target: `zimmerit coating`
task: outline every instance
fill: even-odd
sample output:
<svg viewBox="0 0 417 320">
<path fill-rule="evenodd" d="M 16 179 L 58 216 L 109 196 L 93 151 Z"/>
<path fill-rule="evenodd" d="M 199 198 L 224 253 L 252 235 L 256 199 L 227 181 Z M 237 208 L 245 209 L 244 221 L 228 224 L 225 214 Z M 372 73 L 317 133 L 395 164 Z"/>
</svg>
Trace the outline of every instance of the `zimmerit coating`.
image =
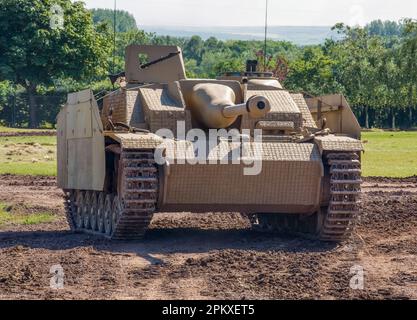
<svg viewBox="0 0 417 320">
<path fill-rule="evenodd" d="M 303 125 L 303 120 L 301 112 L 289 93 L 287 91 L 279 90 L 248 90 L 247 94 L 247 98 L 257 95 L 263 96 L 270 100 L 271 106 L 271 112 L 262 120 L 269 121 L 273 121 L 294 122 L 294 131 L 300 131 Z M 248 116 L 244 116 L 242 120 L 242 127 L 247 128 L 254 129 L 256 124 L 259 120 L 252 119 Z"/>
<path fill-rule="evenodd" d="M 104 123 L 107 123 L 107 117 L 111 115 L 113 123 L 117 122 L 121 122 L 126 123 L 128 122 L 126 106 L 126 90 L 120 89 L 105 97 L 103 102 L 104 104 L 102 114 L 102 119 Z"/>
<path fill-rule="evenodd" d="M 152 132 L 156 132 L 160 129 L 169 129 L 177 135 L 177 125 L 178 121 L 183 121 L 186 125 L 186 131 L 191 128 L 191 116 L 188 110 L 184 110 L 186 106 L 182 105 L 182 101 L 175 101 L 169 94 L 168 89 L 161 85 L 155 85 L 154 87 L 140 88 L 139 91 L 142 97 L 145 117 Z"/>
<path fill-rule="evenodd" d="M 248 90 L 247 99 L 255 95 L 267 97 L 266 98 L 270 101 L 271 105 L 271 113 L 285 113 L 289 114 L 290 113 L 300 114 L 300 111 L 297 105 L 292 98 L 289 92 L 281 90 Z"/>
<path fill-rule="evenodd" d="M 316 124 L 313 118 L 304 98 L 302 94 L 291 94 L 291 96 L 297 105 L 300 110 L 301 111 L 305 127 L 316 128 L 317 128 Z"/>
<path fill-rule="evenodd" d="M 302 118 L 301 113 L 298 114 L 294 113 L 270 113 L 266 115 L 266 117 L 262 120 L 265 121 L 270 121 L 287 122 L 291 122 L 293 123 L 294 131 L 301 131 L 302 125 Z M 248 115 L 244 115 L 242 118 L 242 128 L 248 128 L 253 130 L 256 126 L 256 124 L 260 121 L 257 119 L 253 119 Z"/>
<path fill-rule="evenodd" d="M 316 137 L 315 140 L 321 151 L 353 151 L 357 152 L 365 150 L 364 149 L 362 142 L 358 140 L 348 137 L 342 136 L 328 135 L 330 136 Z"/>
<path fill-rule="evenodd" d="M 108 133 L 107 135 L 112 138 L 119 142 L 123 149 L 154 149 L 158 147 L 163 142 L 162 138 L 161 138 L 154 134 L 143 134 L 121 133 Z"/>
<path fill-rule="evenodd" d="M 251 176 L 244 176 L 245 164 L 231 164 L 227 165 L 205 164 L 196 165 L 172 163 L 168 180 L 167 193 L 167 203 L 196 204 L 200 203 L 227 204 L 279 204 L 283 205 L 296 204 L 307 206 L 313 206 L 318 202 L 318 198 L 323 170 L 320 153 L 314 144 L 265 143 L 262 146 L 262 169 L 259 175 Z M 204 190 L 200 190 L 201 181 L 204 181 Z M 210 158 L 215 159 L 214 151 Z"/>
<path fill-rule="evenodd" d="M 298 204 L 296 205 L 314 206 L 318 201 L 321 178 L 321 164 L 317 162 L 275 162 L 264 161 L 261 174 L 256 176 L 244 176 L 244 165 L 171 165 L 167 188 L 168 192 L 166 200 L 167 203 L 188 204 L 246 204 L 271 205 L 276 204 L 287 205 Z M 199 181 L 205 181 L 203 191 Z"/>
<path fill-rule="evenodd" d="M 222 141 L 213 148 L 206 152 L 208 160 L 232 160 L 235 154 L 241 154 L 243 158 L 248 158 L 265 161 L 280 161 L 321 162 L 321 157 L 316 144 L 273 143 L 260 142 L 248 143 L 243 143 Z M 167 140 L 164 145 L 166 148 L 168 156 L 173 159 L 189 159 L 196 160 L 195 148 L 199 150 L 201 156 L 201 151 L 198 146 L 189 141 L 181 141 Z"/>
<path fill-rule="evenodd" d="M 256 128 L 259 129 L 282 130 L 294 130 L 294 122 L 288 121 L 260 121 L 256 124 Z"/>
<path fill-rule="evenodd" d="M 146 127 L 143 110 L 142 103 L 141 103 L 138 90 L 127 90 L 126 95 L 127 118 L 129 120 L 130 118 L 130 125 L 136 127 Z"/>
<path fill-rule="evenodd" d="M 161 86 L 156 87 L 152 88 L 141 88 L 139 89 L 142 95 L 142 96 L 146 103 L 147 108 L 151 111 L 162 111 L 183 112 L 185 107 L 183 106 L 172 98 L 170 96 L 167 89 L 165 89 Z"/>
</svg>

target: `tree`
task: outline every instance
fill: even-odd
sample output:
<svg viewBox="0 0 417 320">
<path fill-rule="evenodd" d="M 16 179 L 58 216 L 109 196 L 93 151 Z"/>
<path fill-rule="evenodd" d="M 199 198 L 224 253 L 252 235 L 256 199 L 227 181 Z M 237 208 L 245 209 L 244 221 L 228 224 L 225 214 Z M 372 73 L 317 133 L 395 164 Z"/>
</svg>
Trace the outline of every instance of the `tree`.
<svg viewBox="0 0 417 320">
<path fill-rule="evenodd" d="M 223 47 L 223 42 L 218 40 L 214 37 L 209 37 L 204 43 L 204 49 L 208 51 L 219 50 L 221 50 Z"/>
<path fill-rule="evenodd" d="M 126 47 L 133 44 L 138 45 L 142 45 L 149 44 L 151 40 L 151 36 L 143 31 L 144 30 L 131 30 L 127 32 L 117 34 L 116 40 L 115 65 L 110 72 L 115 73 L 124 70 L 125 51 Z M 110 57 L 110 60 L 114 60 L 113 57 Z M 112 61 L 111 65 L 113 65 L 113 61 Z"/>
<path fill-rule="evenodd" d="M 3 0 L 0 9 L 0 68 L 0 80 L 9 80 L 24 87 L 28 95 L 30 115 L 30 128 L 38 127 L 37 105 L 35 96 L 40 85 L 51 85 L 54 79 L 63 78 L 71 78 L 77 80 L 95 78 L 106 73 L 107 57 L 111 48 L 108 44 L 109 40 L 108 35 L 95 29 L 90 12 L 85 8 L 82 2 L 73 3 L 69 0 Z M 54 15 L 62 10 L 53 5 L 59 5 L 62 9 L 63 17 L 62 24 L 55 24 Z"/>
<path fill-rule="evenodd" d="M 417 97 L 417 20 L 406 19 L 404 22 L 403 40 L 402 45 L 400 49 L 400 55 L 402 58 L 400 66 L 403 76 L 403 82 L 406 87 L 407 95 L 407 102 L 409 109 L 409 125 L 411 126 L 413 122 L 413 108 L 416 104 Z"/>
<path fill-rule="evenodd" d="M 186 73 L 188 78 L 198 78 L 197 73 L 198 75 L 198 68 L 197 63 L 195 60 L 191 59 L 185 59 L 185 65 Z"/>
<path fill-rule="evenodd" d="M 334 72 L 336 77 L 336 81 L 342 84 L 349 99 L 353 105 L 363 110 L 365 117 L 365 126 L 369 128 L 369 108 L 392 107 L 396 107 L 393 105 L 389 105 L 392 101 L 390 96 L 391 92 L 386 92 L 389 87 L 388 78 L 383 74 L 387 56 L 387 48 L 383 38 L 379 36 L 371 36 L 364 28 L 356 27 L 352 28 L 343 24 L 337 24 L 334 28 L 345 37 L 340 41 L 327 43 L 327 50 L 336 62 Z"/>
<path fill-rule="evenodd" d="M 402 32 L 403 28 L 403 25 L 394 21 L 389 21 L 375 20 L 366 25 L 365 28 L 366 32 L 367 31 L 369 35 L 374 36 L 386 36 L 384 37 L 400 36 Z"/>
<path fill-rule="evenodd" d="M 202 61 L 200 66 L 204 73 L 204 77 L 215 78 L 221 75 L 226 72 L 237 71 L 241 71 L 245 69 L 244 61 L 241 59 L 233 57 L 230 52 L 208 52 L 203 55 Z"/>
<path fill-rule="evenodd" d="M 7 119 L 7 107 L 9 103 L 9 99 L 12 93 L 13 93 L 13 89 L 9 82 L 7 81 L 2 81 L 4 82 L 0 82 L 0 125 L 1 125 L 3 121 Z M 10 119 L 9 117 L 9 120 L 11 123 Z"/>
<path fill-rule="evenodd" d="M 313 95 L 321 95 L 343 90 L 336 81 L 333 72 L 334 67 L 336 63 L 331 57 L 325 54 L 320 46 L 315 47 L 309 47 L 305 48 L 303 54 L 297 59 L 291 62 L 289 66 L 290 71 L 284 84 L 290 89 L 299 91 L 299 90 L 307 92 Z"/>
<path fill-rule="evenodd" d="M 138 29 L 136 21 L 133 15 L 128 12 L 121 10 L 116 10 L 116 32 L 123 32 L 134 31 Z M 93 20 L 95 24 L 100 25 L 98 24 L 104 23 L 108 24 L 113 30 L 114 20 L 114 10 L 108 9 L 92 9 L 91 11 L 93 16 Z"/>
<path fill-rule="evenodd" d="M 184 54 L 191 59 L 193 59 L 200 63 L 202 59 L 203 52 L 204 42 L 200 36 L 193 36 L 188 42 L 185 46 L 184 50 Z"/>
</svg>

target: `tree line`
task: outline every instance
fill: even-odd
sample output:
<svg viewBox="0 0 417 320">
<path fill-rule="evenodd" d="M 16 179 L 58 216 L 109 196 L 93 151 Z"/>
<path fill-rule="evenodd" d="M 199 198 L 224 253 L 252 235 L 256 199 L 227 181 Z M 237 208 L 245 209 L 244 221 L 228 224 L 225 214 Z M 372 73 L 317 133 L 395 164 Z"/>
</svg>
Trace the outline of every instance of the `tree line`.
<svg viewBox="0 0 417 320">
<path fill-rule="evenodd" d="M 60 105 L 68 92 L 92 87 L 96 92 L 113 89 L 107 75 L 124 70 L 124 48 L 130 44 L 149 44 L 176 45 L 182 48 L 188 77 L 213 78 L 227 71 L 244 71 L 247 59 L 258 59 L 260 71 L 271 71 L 278 77 L 286 88 L 293 91 L 301 91 L 316 95 L 342 92 L 348 98 L 363 127 L 408 128 L 417 126 L 417 22 L 408 18 L 398 22 L 386 21 L 374 21 L 364 27 L 351 27 L 340 23 L 332 28 L 341 35 L 334 39 L 327 39 L 323 44 L 311 46 L 300 46 L 284 41 L 267 41 L 267 52 L 263 53 L 264 43 L 260 41 L 247 41 L 235 40 L 221 41 L 213 37 L 205 40 L 198 36 L 183 38 L 157 35 L 138 29 L 134 16 L 124 11 L 117 11 L 116 38 L 116 49 L 113 53 L 113 11 L 103 9 L 87 10 L 83 3 L 66 0 L 4 0 L 0 10 L 0 38 L 0 122 L 10 125 L 37 127 L 48 123 L 53 124 Z M 51 6 L 57 3 L 63 8 L 64 22 L 61 28 L 51 28 Z"/>
</svg>

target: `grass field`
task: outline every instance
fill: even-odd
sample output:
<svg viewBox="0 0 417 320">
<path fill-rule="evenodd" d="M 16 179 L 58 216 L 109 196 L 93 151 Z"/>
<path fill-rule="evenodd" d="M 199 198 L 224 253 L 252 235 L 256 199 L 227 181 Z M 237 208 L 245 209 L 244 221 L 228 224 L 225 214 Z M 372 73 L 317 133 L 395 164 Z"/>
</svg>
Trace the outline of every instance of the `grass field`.
<svg viewBox="0 0 417 320">
<path fill-rule="evenodd" d="M 56 137 L 52 136 L 40 136 L 32 137 L 0 137 L 0 174 L 34 175 L 43 176 L 52 176 L 56 175 Z"/>
<path fill-rule="evenodd" d="M 6 127 L 0 125 L 0 133 L 6 133 L 13 132 L 17 133 L 28 132 L 44 132 L 52 129 L 22 129 Z"/>
<path fill-rule="evenodd" d="M 15 224 L 22 225 L 32 225 L 51 222 L 57 218 L 53 214 L 45 212 L 39 213 L 27 214 L 23 214 L 15 208 L 4 203 L 0 203 L 0 230 L 3 226 L 12 224 L 17 225 Z M 26 209 L 22 211 L 27 211 Z"/>
<path fill-rule="evenodd" d="M 366 142 L 365 147 L 365 152 L 363 158 L 363 168 L 365 176 L 402 177 L 400 178 L 417 175 L 417 132 L 390 132 L 377 131 L 373 132 L 363 132 L 363 140 Z"/>
<path fill-rule="evenodd" d="M 365 152 L 363 158 L 363 166 L 364 176 L 405 177 L 417 175 L 417 132 L 393 132 L 373 131 L 373 132 L 363 132 L 363 139 L 365 143 Z M 52 176 L 56 175 L 56 137 L 0 137 L 0 174 L 35 175 L 39 175 Z"/>
</svg>

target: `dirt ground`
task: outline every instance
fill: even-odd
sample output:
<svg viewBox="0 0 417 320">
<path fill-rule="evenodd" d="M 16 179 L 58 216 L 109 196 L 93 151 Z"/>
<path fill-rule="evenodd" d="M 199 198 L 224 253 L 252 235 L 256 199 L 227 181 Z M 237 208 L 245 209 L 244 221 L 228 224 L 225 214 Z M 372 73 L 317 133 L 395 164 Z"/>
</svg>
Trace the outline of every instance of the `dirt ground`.
<svg viewBox="0 0 417 320">
<path fill-rule="evenodd" d="M 248 221 L 236 214 L 213 213 L 202 215 L 185 213 L 179 214 L 157 214 L 144 241 L 126 243 L 122 242 L 111 242 L 91 236 L 71 233 L 68 229 L 64 215 L 61 192 L 55 187 L 55 180 L 51 178 L 0 176 L 0 202 L 23 207 L 32 212 L 51 212 L 57 216 L 54 222 L 31 226 L 11 225 L 0 227 L 0 299 L 417 299 L 417 178 L 402 179 L 367 179 L 363 189 L 363 213 L 356 232 L 350 241 L 340 246 L 335 246 L 301 238 L 261 233 L 251 230 Z M 64 290 L 54 290 L 50 288 L 50 267 L 59 264 L 64 268 Z M 364 290 L 352 290 L 349 284 L 353 275 L 349 272 L 353 266 L 363 267 L 365 279 Z"/>
</svg>

